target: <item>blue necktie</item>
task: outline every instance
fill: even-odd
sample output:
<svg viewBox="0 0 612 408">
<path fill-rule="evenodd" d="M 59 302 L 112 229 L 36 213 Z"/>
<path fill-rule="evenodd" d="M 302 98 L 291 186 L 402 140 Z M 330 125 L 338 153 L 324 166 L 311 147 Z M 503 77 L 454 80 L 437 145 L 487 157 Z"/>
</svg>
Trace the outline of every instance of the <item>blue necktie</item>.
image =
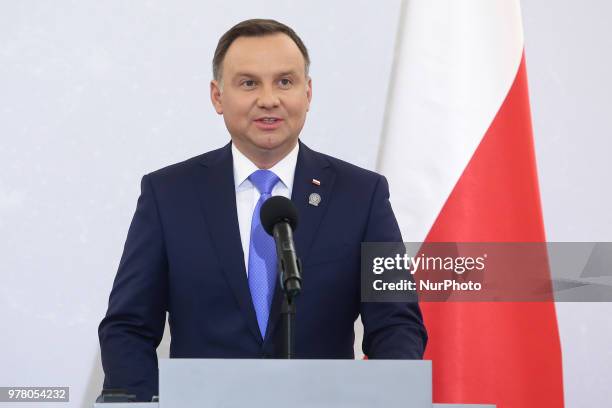
<svg viewBox="0 0 612 408">
<path fill-rule="evenodd" d="M 260 192 L 260 196 L 253 213 L 251 227 L 248 266 L 248 280 L 251 296 L 262 338 L 265 338 L 270 309 L 277 276 L 277 259 L 274 239 L 266 233 L 261 224 L 260 217 L 260 210 L 262 205 L 271 195 L 272 189 L 279 180 L 278 176 L 269 170 L 257 170 L 250 175 L 249 179 Z"/>
</svg>

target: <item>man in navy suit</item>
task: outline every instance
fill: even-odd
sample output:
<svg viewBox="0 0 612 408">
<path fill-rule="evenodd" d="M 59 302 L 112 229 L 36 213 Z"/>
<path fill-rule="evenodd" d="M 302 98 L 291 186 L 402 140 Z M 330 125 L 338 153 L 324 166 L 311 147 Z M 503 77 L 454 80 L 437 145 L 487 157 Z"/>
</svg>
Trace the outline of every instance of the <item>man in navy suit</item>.
<svg viewBox="0 0 612 408">
<path fill-rule="evenodd" d="M 272 20 L 246 20 L 222 35 L 214 55 L 210 97 L 217 113 L 222 115 L 232 140 L 226 146 L 143 176 L 139 197 L 109 301 L 108 312 L 98 328 L 106 388 L 123 388 L 136 395 L 139 401 L 148 401 L 158 390 L 156 349 L 162 338 L 167 312 L 171 331 L 170 355 L 174 358 L 275 358 L 280 355 L 282 342 L 280 318 L 281 293 L 276 281 L 275 254 L 269 252 L 271 237 L 261 235 L 258 210 L 262 202 L 271 195 L 283 195 L 292 199 L 299 213 L 299 224 L 294 234 L 296 249 L 302 261 L 303 290 L 296 301 L 295 354 L 297 358 L 353 358 L 354 322 L 361 313 L 364 328 L 363 351 L 372 359 L 422 359 L 427 338 L 418 303 L 365 303 L 360 301 L 360 242 L 401 242 L 402 238 L 389 202 L 388 186 L 385 177 L 312 150 L 298 139 L 313 94 L 308 74 L 309 58 L 305 45 L 291 28 Z"/>
</svg>

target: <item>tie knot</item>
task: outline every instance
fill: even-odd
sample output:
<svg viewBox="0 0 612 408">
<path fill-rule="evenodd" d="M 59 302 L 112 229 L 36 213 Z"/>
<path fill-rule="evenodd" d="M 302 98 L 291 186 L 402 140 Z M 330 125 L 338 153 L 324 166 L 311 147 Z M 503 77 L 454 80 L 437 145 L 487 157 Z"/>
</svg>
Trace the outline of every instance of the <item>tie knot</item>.
<svg viewBox="0 0 612 408">
<path fill-rule="evenodd" d="M 273 172 L 269 170 L 264 170 L 260 169 L 252 173 L 249 177 L 249 179 L 255 186 L 262 195 L 265 194 L 271 195 L 272 190 L 273 188 L 279 180 L 278 176 Z"/>
</svg>

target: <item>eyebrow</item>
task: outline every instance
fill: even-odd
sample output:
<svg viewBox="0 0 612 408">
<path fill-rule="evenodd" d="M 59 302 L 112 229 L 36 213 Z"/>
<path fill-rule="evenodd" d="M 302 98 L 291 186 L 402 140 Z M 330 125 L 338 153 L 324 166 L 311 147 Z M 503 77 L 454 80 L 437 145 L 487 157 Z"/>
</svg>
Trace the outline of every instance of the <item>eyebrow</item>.
<svg viewBox="0 0 612 408">
<path fill-rule="evenodd" d="M 239 72 L 234 75 L 234 78 L 243 77 L 258 77 L 258 75 L 251 73 L 244 71 L 246 72 Z M 290 71 L 285 71 L 274 75 L 276 76 L 282 76 L 297 75 L 296 71 L 292 70 L 288 70 Z"/>
</svg>

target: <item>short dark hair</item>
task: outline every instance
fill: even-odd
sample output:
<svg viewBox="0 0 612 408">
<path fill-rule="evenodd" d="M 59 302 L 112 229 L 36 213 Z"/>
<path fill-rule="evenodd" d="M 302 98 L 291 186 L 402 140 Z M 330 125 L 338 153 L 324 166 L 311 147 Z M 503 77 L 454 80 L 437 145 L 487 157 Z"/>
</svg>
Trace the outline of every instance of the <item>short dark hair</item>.
<svg viewBox="0 0 612 408">
<path fill-rule="evenodd" d="M 301 39 L 293 29 L 275 20 L 269 19 L 251 19 L 240 22 L 234 26 L 224 34 L 220 38 L 213 57 L 213 78 L 220 81 L 223 60 L 231 44 L 239 37 L 260 37 L 280 33 L 286 34 L 293 40 L 303 55 L 305 62 L 305 73 L 308 74 L 310 63 L 309 55 L 306 47 Z"/>
</svg>

